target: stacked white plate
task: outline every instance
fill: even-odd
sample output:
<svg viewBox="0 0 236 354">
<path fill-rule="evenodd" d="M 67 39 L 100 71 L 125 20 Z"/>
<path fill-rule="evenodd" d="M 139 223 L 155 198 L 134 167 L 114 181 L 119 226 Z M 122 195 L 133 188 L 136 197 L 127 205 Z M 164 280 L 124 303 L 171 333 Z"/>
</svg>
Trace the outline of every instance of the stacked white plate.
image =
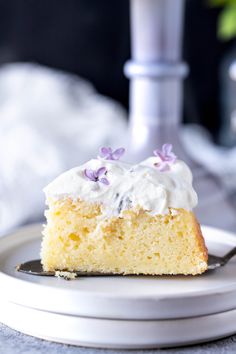
<svg viewBox="0 0 236 354">
<path fill-rule="evenodd" d="M 37 225 L 32 225 L 0 239 L 0 321 L 13 328 L 27 334 L 53 341 L 84 346 L 114 348 L 146 348 L 180 346 L 212 340 L 232 334 L 236 332 L 236 263 L 233 259 L 228 265 L 200 276 L 187 276 L 151 277 L 147 276 L 131 277 L 127 276 L 103 277 L 82 277 L 72 281 L 50 277 L 41 277 L 20 273 L 15 270 L 16 265 L 25 261 L 39 258 L 41 235 L 41 227 Z M 231 234 L 220 230 L 207 227 L 203 227 L 203 231 L 210 253 L 221 256 L 236 245 L 236 238 Z"/>
</svg>

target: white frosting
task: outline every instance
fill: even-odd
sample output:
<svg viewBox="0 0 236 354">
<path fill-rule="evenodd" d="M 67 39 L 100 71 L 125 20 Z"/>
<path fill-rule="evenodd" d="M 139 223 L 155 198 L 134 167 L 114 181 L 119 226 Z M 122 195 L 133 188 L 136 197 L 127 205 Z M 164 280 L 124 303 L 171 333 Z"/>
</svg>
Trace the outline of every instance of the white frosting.
<svg viewBox="0 0 236 354">
<path fill-rule="evenodd" d="M 182 208 L 188 210 L 192 210 L 197 204 L 197 196 L 192 186 L 192 175 L 190 170 L 186 164 L 182 161 L 178 160 L 172 165 L 168 171 L 161 172 L 153 165 L 157 161 L 157 157 L 151 157 L 136 165 L 132 165 L 116 161 L 111 161 L 100 159 L 94 159 L 89 161 L 83 165 L 72 169 L 64 173 L 57 178 L 44 189 L 47 198 L 61 199 L 68 197 L 74 199 L 78 198 L 90 202 L 97 202 L 102 204 L 102 211 L 107 215 L 119 215 L 123 210 L 135 207 L 141 207 L 152 214 L 167 214 L 170 208 Z M 85 177 L 84 170 L 89 169 L 96 170 L 102 166 L 106 166 L 107 172 L 106 177 L 109 181 L 109 185 L 91 181 Z"/>
</svg>

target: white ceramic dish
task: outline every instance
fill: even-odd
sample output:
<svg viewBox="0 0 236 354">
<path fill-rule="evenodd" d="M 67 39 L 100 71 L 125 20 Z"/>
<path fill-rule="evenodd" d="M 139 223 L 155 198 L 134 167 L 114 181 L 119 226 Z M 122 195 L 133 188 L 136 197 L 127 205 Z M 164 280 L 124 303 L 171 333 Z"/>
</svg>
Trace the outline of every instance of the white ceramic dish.
<svg viewBox="0 0 236 354">
<path fill-rule="evenodd" d="M 236 264 L 233 259 L 227 266 L 200 276 L 148 277 L 88 277 L 79 278 L 73 281 L 68 281 L 51 277 L 40 277 L 20 273 L 15 270 L 15 266 L 22 262 L 39 257 L 41 234 L 41 226 L 35 225 L 20 230 L 0 239 L 0 280 L 1 286 L 0 299 L 41 310 L 79 316 L 116 319 L 133 319 L 144 320 L 182 318 L 204 315 L 227 311 L 236 308 Z M 220 230 L 207 227 L 203 227 L 203 232 L 210 252 L 217 255 L 221 255 L 236 245 L 236 238 L 231 234 Z"/>
<path fill-rule="evenodd" d="M 132 319 L 145 320 L 183 318 L 210 314 L 227 311 L 236 308 L 236 264 L 233 259 L 227 266 L 200 276 L 142 277 L 123 277 L 85 277 L 72 281 L 68 281 L 51 277 L 39 277 L 20 273 L 15 270 L 15 266 L 22 262 L 39 257 L 40 241 L 41 237 L 40 232 L 42 226 L 34 225 L 20 230 L 0 239 L 0 278 L 1 286 L 0 299 L 22 305 L 50 312 L 89 317 L 121 319 Z M 203 226 L 203 232 L 210 252 L 217 255 L 222 255 L 236 244 L 236 239 L 233 235 L 223 231 Z"/>
<path fill-rule="evenodd" d="M 0 239 L 0 280 L 1 284 L 0 301 L 0 321 L 11 327 L 24 333 L 49 340 L 65 343 L 86 346 L 110 348 L 149 348 L 178 346 L 208 341 L 236 333 L 236 264 L 233 260 L 225 267 L 201 276 L 193 277 L 99 277 L 80 278 L 69 282 L 62 279 L 32 276 L 20 273 L 15 271 L 15 266 L 19 263 L 39 257 L 40 239 L 40 232 L 41 226 L 35 225 L 20 230 Z M 217 255 L 222 255 L 236 244 L 236 239 L 233 235 L 220 230 L 207 227 L 203 227 L 203 232 L 210 252 Z"/>
<path fill-rule="evenodd" d="M 229 311 L 217 314 L 177 320 L 120 320 L 89 318 L 67 315 L 57 314 L 25 307 L 11 303 L 0 302 L 0 320 L 10 327 L 32 336 L 52 341 L 81 346 L 111 348 L 135 349 L 148 348 L 159 348 L 180 346 L 199 343 L 217 339 L 232 334 L 236 332 L 236 310 Z"/>
</svg>

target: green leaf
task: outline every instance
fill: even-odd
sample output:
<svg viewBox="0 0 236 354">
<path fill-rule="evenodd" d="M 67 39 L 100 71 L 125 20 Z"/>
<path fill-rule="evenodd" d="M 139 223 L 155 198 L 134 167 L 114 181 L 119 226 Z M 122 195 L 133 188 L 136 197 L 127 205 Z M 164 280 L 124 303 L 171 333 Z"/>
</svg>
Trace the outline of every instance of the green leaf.
<svg viewBox="0 0 236 354">
<path fill-rule="evenodd" d="M 222 12 L 221 13 L 219 19 L 218 34 L 221 39 L 226 40 L 232 39 L 236 34 L 236 4 L 234 0 L 234 3 L 226 6 Z M 219 1 L 221 0 L 216 0 Z"/>
</svg>

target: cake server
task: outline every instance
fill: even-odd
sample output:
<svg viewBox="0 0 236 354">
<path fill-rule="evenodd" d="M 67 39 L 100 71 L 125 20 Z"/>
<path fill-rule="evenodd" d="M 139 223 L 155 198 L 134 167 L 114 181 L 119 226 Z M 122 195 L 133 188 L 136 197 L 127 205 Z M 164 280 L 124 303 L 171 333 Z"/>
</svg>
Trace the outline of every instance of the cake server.
<svg viewBox="0 0 236 354">
<path fill-rule="evenodd" d="M 40 260 L 38 259 L 36 260 L 31 260 L 16 266 L 17 271 L 33 275 L 44 276 L 55 276 L 56 271 L 44 271 Z M 76 276 L 113 276 L 116 274 L 111 273 L 91 272 L 76 271 L 72 272 L 67 272 L 76 274 Z"/>
<path fill-rule="evenodd" d="M 221 267 L 227 264 L 231 258 L 232 259 L 236 254 L 236 247 L 233 248 L 233 249 L 228 252 L 222 257 L 217 256 L 208 254 L 208 270 L 213 270 L 219 267 Z"/>
</svg>

